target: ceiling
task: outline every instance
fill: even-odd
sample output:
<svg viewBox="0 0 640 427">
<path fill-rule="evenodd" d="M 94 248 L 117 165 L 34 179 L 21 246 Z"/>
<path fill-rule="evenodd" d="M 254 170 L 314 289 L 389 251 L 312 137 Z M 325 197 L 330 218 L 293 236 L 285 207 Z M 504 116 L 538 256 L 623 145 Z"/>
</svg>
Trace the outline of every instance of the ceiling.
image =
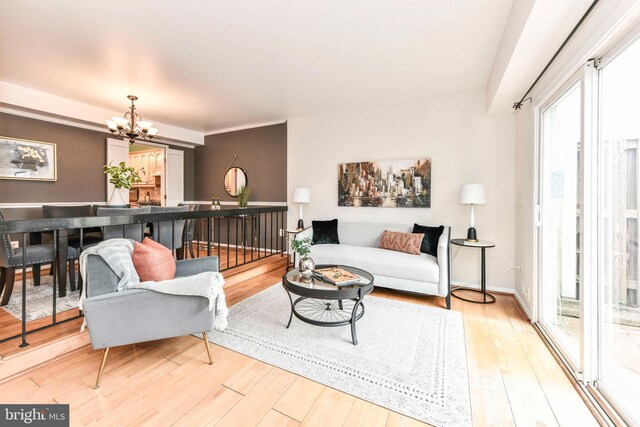
<svg viewBox="0 0 640 427">
<path fill-rule="evenodd" d="M 210 1 L 146 0 L 129 1 L 25 0 L 0 0 L 0 80 L 123 113 L 128 103 L 126 95 L 137 94 L 139 111 L 146 118 L 201 132 L 364 106 L 384 104 L 486 85 L 513 0 L 319 0 L 315 1 L 275 0 Z"/>
</svg>

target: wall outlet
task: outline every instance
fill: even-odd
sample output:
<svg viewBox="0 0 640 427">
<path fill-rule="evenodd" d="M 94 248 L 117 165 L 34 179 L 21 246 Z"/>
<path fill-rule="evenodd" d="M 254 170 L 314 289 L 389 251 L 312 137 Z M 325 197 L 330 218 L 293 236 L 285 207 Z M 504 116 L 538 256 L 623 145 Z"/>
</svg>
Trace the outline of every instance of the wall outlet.
<svg viewBox="0 0 640 427">
<path fill-rule="evenodd" d="M 280 228 L 282 229 L 279 229 L 279 237 L 283 237 L 284 235 L 284 229 Z"/>
<path fill-rule="evenodd" d="M 19 247 L 19 241 L 11 241 L 11 247 L 14 249 L 18 249 Z"/>
<path fill-rule="evenodd" d="M 525 297 L 526 297 L 529 302 L 530 300 L 530 290 L 528 286 L 524 283 L 523 284 L 524 291 Z"/>
</svg>

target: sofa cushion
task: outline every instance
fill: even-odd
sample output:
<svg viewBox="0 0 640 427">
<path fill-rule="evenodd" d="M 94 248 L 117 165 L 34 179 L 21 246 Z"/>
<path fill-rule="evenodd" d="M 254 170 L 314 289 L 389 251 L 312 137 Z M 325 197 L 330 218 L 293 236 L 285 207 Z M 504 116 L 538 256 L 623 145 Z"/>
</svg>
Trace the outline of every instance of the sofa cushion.
<svg viewBox="0 0 640 427">
<path fill-rule="evenodd" d="M 436 258 L 427 254 L 412 255 L 400 252 L 377 248 L 348 245 L 325 244 L 312 246 L 310 255 L 316 265 L 325 264 L 339 264 L 351 266 L 363 269 L 376 276 L 378 275 L 425 282 L 439 283 L 439 268 Z"/>
<path fill-rule="evenodd" d="M 312 241 L 314 245 L 323 244 L 339 244 L 338 229 L 338 220 L 336 219 L 326 221 L 312 221 L 313 235 Z"/>
<path fill-rule="evenodd" d="M 134 242 L 134 249 L 132 257 L 133 263 L 141 281 L 157 281 L 169 280 L 175 278 L 176 272 L 176 263 L 173 257 L 172 252 L 162 245 L 146 237 L 142 243 Z"/>
<path fill-rule="evenodd" d="M 412 232 L 411 225 L 404 224 L 382 223 L 373 223 L 351 222 L 340 221 L 338 224 L 338 232 L 340 239 L 340 243 L 350 245 L 375 247 L 379 247 L 382 236 L 385 230 L 404 232 Z"/>
<path fill-rule="evenodd" d="M 385 230 L 380 243 L 380 248 L 402 252 L 415 255 L 419 255 L 421 253 L 420 248 L 425 234 L 413 233 L 404 233 Z"/>
<path fill-rule="evenodd" d="M 425 226 L 417 224 L 414 224 L 413 229 L 413 233 L 423 233 L 424 235 L 422 242 L 420 252 L 428 254 L 435 256 L 437 256 L 437 250 L 439 239 L 445 229 L 443 225 L 436 227 Z"/>
</svg>

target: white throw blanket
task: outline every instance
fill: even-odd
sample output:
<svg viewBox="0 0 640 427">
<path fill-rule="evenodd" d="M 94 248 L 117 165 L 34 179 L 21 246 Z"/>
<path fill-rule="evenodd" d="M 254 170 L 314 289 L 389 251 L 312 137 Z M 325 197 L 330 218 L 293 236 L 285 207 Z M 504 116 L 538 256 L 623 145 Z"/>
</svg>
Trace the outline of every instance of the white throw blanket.
<svg viewBox="0 0 640 427">
<path fill-rule="evenodd" d="M 81 274 L 85 283 L 87 282 L 86 271 L 86 260 L 89 255 L 100 256 L 107 264 L 119 279 L 116 291 L 131 289 L 143 289 L 166 294 L 189 296 L 198 296 L 207 298 L 209 303 L 209 311 L 215 307 L 214 327 L 218 330 L 224 330 L 227 325 L 228 310 L 223 288 L 224 284 L 224 277 L 219 272 L 203 272 L 192 276 L 180 277 L 158 282 L 149 281 L 141 282 L 131 259 L 133 251 L 133 241 L 128 239 L 110 239 L 88 248 L 82 252 L 79 261 Z M 83 305 L 87 293 L 83 292 L 78 305 L 82 311 Z M 84 323 L 81 330 L 84 330 Z"/>
</svg>

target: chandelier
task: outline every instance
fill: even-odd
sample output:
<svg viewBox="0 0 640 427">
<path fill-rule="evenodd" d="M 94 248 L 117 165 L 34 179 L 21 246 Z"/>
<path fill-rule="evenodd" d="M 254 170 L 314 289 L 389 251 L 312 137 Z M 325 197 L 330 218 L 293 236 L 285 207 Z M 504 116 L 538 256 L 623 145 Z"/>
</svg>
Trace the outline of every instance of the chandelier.
<svg viewBox="0 0 640 427">
<path fill-rule="evenodd" d="M 123 117 L 112 117 L 110 120 L 106 120 L 109 130 L 112 134 L 125 135 L 129 138 L 129 142 L 133 144 L 137 138 L 149 141 L 157 134 L 158 129 L 152 127 L 153 123 L 149 121 L 144 121 L 140 115 L 135 112 L 136 108 L 134 104 L 134 101 L 138 100 L 137 96 L 129 95 L 126 97 L 132 102 L 128 112 L 125 113 Z"/>
</svg>

